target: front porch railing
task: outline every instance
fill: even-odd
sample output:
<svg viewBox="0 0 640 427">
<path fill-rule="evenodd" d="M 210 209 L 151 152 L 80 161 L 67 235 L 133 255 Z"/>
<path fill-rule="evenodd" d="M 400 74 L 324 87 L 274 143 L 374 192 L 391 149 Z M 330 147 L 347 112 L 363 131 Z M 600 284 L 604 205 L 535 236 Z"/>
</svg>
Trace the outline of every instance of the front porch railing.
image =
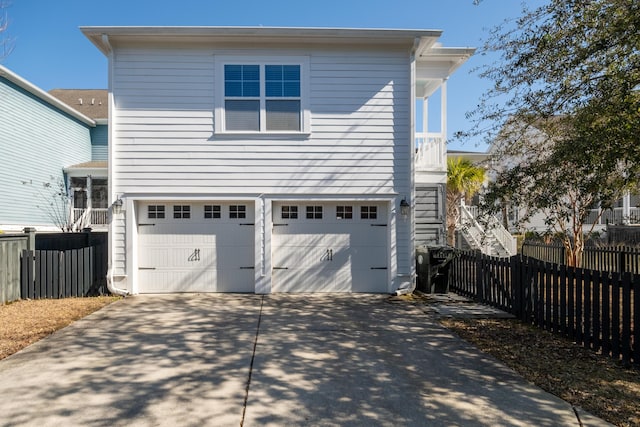
<svg viewBox="0 0 640 427">
<path fill-rule="evenodd" d="M 73 208 L 73 223 L 76 224 L 82 223 L 82 227 L 91 226 L 95 226 L 108 225 L 108 208 Z"/>
</svg>

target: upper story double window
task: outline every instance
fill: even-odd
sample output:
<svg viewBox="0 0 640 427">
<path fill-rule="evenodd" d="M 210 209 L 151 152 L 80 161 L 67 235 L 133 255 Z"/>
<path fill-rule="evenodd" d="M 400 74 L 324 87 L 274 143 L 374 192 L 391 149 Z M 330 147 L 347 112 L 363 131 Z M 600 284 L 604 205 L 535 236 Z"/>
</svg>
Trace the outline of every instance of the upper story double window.
<svg viewBox="0 0 640 427">
<path fill-rule="evenodd" d="M 218 86 L 216 102 L 216 132 L 225 133 L 302 133 L 308 132 L 308 112 L 306 106 L 305 88 L 306 62 L 300 58 L 292 58 L 282 61 L 257 61 L 242 57 L 219 58 L 217 70 L 224 84 Z"/>
</svg>

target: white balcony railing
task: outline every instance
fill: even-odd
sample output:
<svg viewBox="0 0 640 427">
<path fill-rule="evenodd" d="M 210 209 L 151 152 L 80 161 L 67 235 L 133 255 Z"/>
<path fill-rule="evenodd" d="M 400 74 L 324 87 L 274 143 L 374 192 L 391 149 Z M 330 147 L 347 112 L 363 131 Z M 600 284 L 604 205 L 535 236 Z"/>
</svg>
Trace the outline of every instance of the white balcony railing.
<svg viewBox="0 0 640 427">
<path fill-rule="evenodd" d="M 80 229 L 85 227 L 96 226 L 104 226 L 108 225 L 108 208 L 93 208 L 89 209 L 85 208 L 73 208 L 73 223 Z"/>
<path fill-rule="evenodd" d="M 623 207 L 605 210 L 603 211 L 601 217 L 597 220 L 599 209 L 593 209 L 584 224 L 593 224 L 595 223 L 600 225 L 613 224 L 619 225 L 624 223 L 631 224 L 640 224 L 640 207 L 631 207 L 629 218 L 624 218 Z"/>
<path fill-rule="evenodd" d="M 417 133 L 415 139 L 417 147 L 416 156 L 416 161 L 415 165 L 417 170 L 442 171 L 446 171 L 446 151 L 445 140 L 440 133 Z"/>
</svg>

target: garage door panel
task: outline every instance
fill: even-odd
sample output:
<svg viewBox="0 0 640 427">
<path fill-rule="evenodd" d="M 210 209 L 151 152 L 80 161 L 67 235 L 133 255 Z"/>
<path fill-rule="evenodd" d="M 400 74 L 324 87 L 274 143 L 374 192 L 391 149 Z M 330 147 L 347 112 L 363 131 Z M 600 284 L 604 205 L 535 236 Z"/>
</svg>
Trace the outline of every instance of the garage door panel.
<svg viewBox="0 0 640 427">
<path fill-rule="evenodd" d="M 140 281 L 145 284 L 144 292 L 150 293 L 196 292 L 210 292 L 211 284 L 216 282 L 216 270 L 203 271 L 187 270 L 177 270 L 142 270 L 140 273 Z"/>
<path fill-rule="evenodd" d="M 320 268 L 295 268 L 297 269 L 279 270 L 275 270 L 273 274 L 273 281 L 277 284 L 273 291 L 276 292 L 347 292 L 351 291 L 348 278 L 348 271 L 339 271 Z"/>
<path fill-rule="evenodd" d="M 166 205 L 167 218 L 157 219 L 141 219 L 138 229 L 139 251 L 138 257 L 139 273 L 139 293 L 162 292 L 251 292 L 255 291 L 254 256 L 254 225 L 239 225 L 240 223 L 253 224 L 253 206 L 245 202 L 249 218 L 229 219 L 223 203 L 223 218 L 203 220 L 205 203 L 181 202 L 177 204 L 190 206 L 191 218 L 173 218 L 170 214 L 171 203 L 151 202 L 150 205 Z M 140 214 L 143 218 L 147 211 L 146 204 L 141 204 Z"/>
<path fill-rule="evenodd" d="M 367 203 L 366 206 L 377 206 L 377 219 L 363 219 L 359 217 L 359 209 L 354 202 L 322 203 L 314 202 L 314 206 L 322 205 L 323 218 L 313 219 L 302 218 L 281 220 L 277 217 L 281 212 L 280 203 L 274 203 L 273 215 L 275 224 L 282 224 L 273 228 L 272 241 L 272 263 L 273 267 L 272 288 L 273 292 L 387 292 L 388 278 L 386 269 L 388 261 L 386 210 L 383 204 Z M 353 205 L 353 218 L 336 220 L 337 205 Z M 304 203 L 299 203 L 298 212 L 305 212 Z"/>
<path fill-rule="evenodd" d="M 254 269 L 245 269 L 241 266 L 237 268 L 227 268 L 221 271 L 221 277 L 218 283 L 218 287 L 217 292 L 226 292 L 249 293 L 255 292 L 255 276 Z"/>
<path fill-rule="evenodd" d="M 225 269 L 227 268 L 236 270 L 235 269 L 242 267 L 254 266 L 254 246 L 227 246 L 224 251 L 218 251 L 217 255 L 219 268 Z"/>
<path fill-rule="evenodd" d="M 387 270 L 375 269 L 363 269 L 354 274 L 352 292 L 372 292 L 383 293 L 388 292 L 387 282 L 388 280 L 388 274 Z"/>
<path fill-rule="evenodd" d="M 387 263 L 386 257 L 387 255 L 387 248 L 380 246 L 375 247 L 371 246 L 365 247 L 357 247 L 351 248 L 350 255 L 354 264 L 358 266 L 373 267 L 385 267 Z"/>
</svg>

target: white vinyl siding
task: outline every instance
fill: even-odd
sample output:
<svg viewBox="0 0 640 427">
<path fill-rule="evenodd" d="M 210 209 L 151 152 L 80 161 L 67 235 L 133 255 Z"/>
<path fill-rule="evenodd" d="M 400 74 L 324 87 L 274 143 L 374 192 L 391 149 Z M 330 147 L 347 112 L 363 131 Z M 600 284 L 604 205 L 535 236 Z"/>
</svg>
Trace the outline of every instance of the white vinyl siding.
<svg viewBox="0 0 640 427">
<path fill-rule="evenodd" d="M 309 133 L 287 135 L 220 135 L 215 132 L 215 91 L 224 76 L 216 75 L 216 57 L 234 54 L 233 50 L 181 49 L 128 49 L 116 49 L 112 85 L 114 97 L 114 125 L 113 192 L 120 194 L 314 194 L 319 196 L 350 195 L 394 196 L 411 194 L 410 59 L 407 50 L 373 50 L 312 48 L 292 50 L 291 55 L 308 55 L 308 108 L 310 112 Z M 397 247 L 408 246 L 411 221 L 398 221 Z M 270 57 L 269 50 L 253 51 L 249 48 L 241 51 L 243 56 Z M 409 269 L 410 259 L 398 259 L 399 268 Z M 272 53 L 281 61 L 287 52 L 280 48 Z"/>
<path fill-rule="evenodd" d="M 215 135 L 212 113 L 214 106 L 213 91 L 214 83 L 212 55 L 205 52 L 134 52 L 118 53 L 114 80 L 116 153 L 115 166 L 118 172 L 114 183 L 119 192 L 236 192 L 243 189 L 267 193 L 368 193 L 387 194 L 409 191 L 409 148 L 408 54 L 383 52 L 377 58 L 370 51 L 358 58 L 356 52 L 317 53 L 310 56 L 310 73 L 312 127 L 310 136 L 273 137 L 228 137 Z M 173 89 L 181 81 L 187 82 L 194 90 Z M 148 71 L 157 78 L 147 80 L 140 78 Z M 158 80 L 161 71 L 166 73 L 164 80 Z M 130 85 L 132 77 L 137 84 Z"/>
</svg>

